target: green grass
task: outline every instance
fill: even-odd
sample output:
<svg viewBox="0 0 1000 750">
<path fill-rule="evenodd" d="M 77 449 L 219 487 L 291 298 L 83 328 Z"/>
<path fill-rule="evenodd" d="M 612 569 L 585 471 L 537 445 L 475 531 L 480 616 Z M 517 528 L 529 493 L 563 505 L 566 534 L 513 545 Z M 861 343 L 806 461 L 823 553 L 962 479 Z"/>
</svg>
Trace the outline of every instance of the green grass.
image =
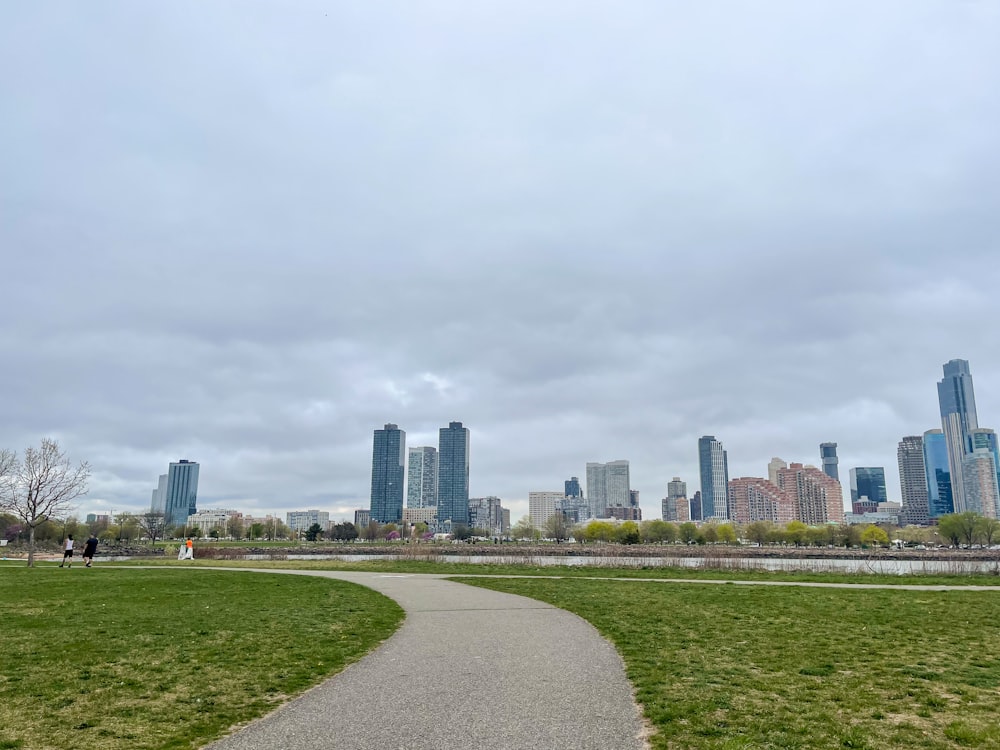
<svg viewBox="0 0 1000 750">
<path fill-rule="evenodd" d="M 476 579 L 463 582 L 546 601 L 586 618 L 619 648 L 647 718 L 658 732 L 652 739 L 653 748 L 798 749 L 862 748 L 943 749 L 1000 747 L 1000 596 L 991 592 L 924 592 L 695 585 L 585 580 Z"/>
<path fill-rule="evenodd" d="M 425 573 L 455 575 L 516 575 L 575 578 L 633 578 L 707 580 L 772 581 L 898 585 L 906 584 L 963 586 L 967 585 L 1000 586 L 1000 576 L 985 574 L 930 574 L 896 575 L 868 573 L 853 574 L 822 572 L 779 572 L 752 570 L 647 566 L 623 567 L 601 566 L 557 566 L 510 563 L 455 563 L 436 560 L 377 560 L 358 562 L 330 560 L 256 561 L 200 558 L 184 565 L 237 568 L 361 571 L 392 573 Z M 174 558 L 150 558 L 115 564 L 144 566 L 153 565 L 177 566 Z"/>
<path fill-rule="evenodd" d="M 402 610 L 392 601 L 371 590 L 345 582 L 307 576 L 253 575 L 201 570 L 80 569 L 60 570 L 47 566 L 32 570 L 4 565 L 0 575 L 0 749 L 37 750 L 90 747 L 106 750 L 131 750 L 199 747 L 234 725 L 259 716 L 352 663 L 392 633 L 403 619 Z"/>
</svg>

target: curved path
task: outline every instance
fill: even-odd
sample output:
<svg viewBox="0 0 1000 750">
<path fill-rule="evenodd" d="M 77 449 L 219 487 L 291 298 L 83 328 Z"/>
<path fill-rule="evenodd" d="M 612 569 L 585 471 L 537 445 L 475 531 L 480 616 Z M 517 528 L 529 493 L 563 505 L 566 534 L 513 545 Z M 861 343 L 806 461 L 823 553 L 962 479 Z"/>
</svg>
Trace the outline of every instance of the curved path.
<svg viewBox="0 0 1000 750">
<path fill-rule="evenodd" d="M 212 750 L 278 749 L 283 750 L 449 750 L 456 747 L 483 750 L 641 750 L 646 747 L 644 726 L 619 654 L 589 623 L 568 612 L 531 599 L 450 582 L 439 576 L 327 571 L 271 570 L 260 572 L 323 576 L 353 582 L 379 591 L 399 603 L 407 613 L 405 623 L 390 639 L 362 660 L 265 717 L 208 746 Z"/>
</svg>

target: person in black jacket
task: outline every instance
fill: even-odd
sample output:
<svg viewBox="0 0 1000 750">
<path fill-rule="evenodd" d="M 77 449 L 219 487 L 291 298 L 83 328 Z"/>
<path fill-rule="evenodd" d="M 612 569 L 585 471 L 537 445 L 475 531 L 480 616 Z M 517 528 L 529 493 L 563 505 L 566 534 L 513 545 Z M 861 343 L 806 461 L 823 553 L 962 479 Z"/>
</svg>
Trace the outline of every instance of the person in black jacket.
<svg viewBox="0 0 1000 750">
<path fill-rule="evenodd" d="M 91 534 L 85 544 L 83 556 L 85 563 L 85 567 L 91 567 L 94 555 L 95 555 L 98 544 L 98 540 L 94 534 Z"/>
</svg>

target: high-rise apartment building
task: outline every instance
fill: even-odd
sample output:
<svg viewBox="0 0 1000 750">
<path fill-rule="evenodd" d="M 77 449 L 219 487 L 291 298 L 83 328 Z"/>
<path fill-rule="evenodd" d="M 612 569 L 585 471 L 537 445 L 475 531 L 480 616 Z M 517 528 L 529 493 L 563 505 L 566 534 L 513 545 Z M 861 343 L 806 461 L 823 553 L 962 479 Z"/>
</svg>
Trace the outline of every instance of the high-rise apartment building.
<svg viewBox="0 0 1000 750">
<path fill-rule="evenodd" d="M 408 449 L 407 495 L 406 500 L 407 507 L 412 508 L 435 507 L 437 503 L 438 487 L 438 450 L 432 446 L 415 446 Z"/>
<path fill-rule="evenodd" d="M 188 516 L 196 512 L 197 493 L 200 467 L 198 463 L 184 459 L 169 464 L 163 504 L 166 526 L 181 526 L 186 523 Z"/>
<path fill-rule="evenodd" d="M 583 497 L 581 486 L 578 478 L 574 476 L 564 482 L 565 498 L 579 498 Z"/>
<path fill-rule="evenodd" d="M 678 477 L 674 477 L 667 485 L 667 496 L 662 500 L 661 515 L 662 520 L 673 522 L 685 522 L 690 520 L 690 508 L 687 496 L 687 484 Z"/>
<path fill-rule="evenodd" d="M 820 443 L 820 451 L 823 472 L 832 478 L 839 481 L 839 471 L 838 467 L 839 461 L 837 454 L 837 443 L 833 442 Z"/>
<path fill-rule="evenodd" d="M 699 521 L 703 520 L 702 509 L 701 490 L 696 490 L 690 499 L 690 512 L 689 516 L 691 521 Z"/>
<path fill-rule="evenodd" d="M 727 454 L 722 445 L 714 436 L 702 436 L 698 441 L 701 487 L 701 500 L 702 520 L 729 520 L 728 501 L 728 467 Z"/>
<path fill-rule="evenodd" d="M 490 536 L 503 536 L 503 511 L 500 498 L 493 496 L 479 498 L 470 498 L 469 503 L 469 519 L 470 527 L 484 531 Z"/>
<path fill-rule="evenodd" d="M 389 423 L 382 429 L 374 430 L 371 491 L 370 519 L 382 523 L 399 523 L 402 519 L 406 459 L 405 432 L 399 429 L 397 425 Z"/>
<path fill-rule="evenodd" d="M 985 450 L 992 456 L 995 464 L 998 469 L 998 483 L 1000 483 L 1000 450 L 998 450 L 998 442 L 997 435 L 994 430 L 986 428 L 977 428 L 970 431 L 968 450 L 972 452 L 979 450 Z M 986 498 L 986 503 L 991 496 L 991 489 L 987 486 L 976 488 L 976 490 L 981 497 Z M 1000 503 L 1000 498 L 998 498 L 996 503 Z"/>
<path fill-rule="evenodd" d="M 470 431 L 460 422 L 450 422 L 448 427 L 439 429 L 438 490 L 438 521 L 468 525 L 469 521 L 470 461 Z"/>
<path fill-rule="evenodd" d="M 796 500 L 791 494 L 766 478 L 745 477 L 730 480 L 728 484 L 729 506 L 732 511 L 732 521 L 744 524 L 759 521 L 767 521 L 782 524 L 796 519 Z M 788 471 L 786 467 L 778 471 Z"/>
<path fill-rule="evenodd" d="M 778 457 L 773 457 L 768 464 L 768 478 L 771 483 L 777 485 L 778 470 L 788 468 L 787 462 Z"/>
<path fill-rule="evenodd" d="M 827 523 L 844 523 L 843 491 L 839 482 L 813 466 L 804 466 L 800 463 L 791 463 L 789 467 L 778 471 L 778 486 L 791 496 L 796 504 L 796 518 L 809 525 L 819 525 Z"/>
<path fill-rule="evenodd" d="M 863 497 L 867 497 L 871 502 L 880 503 L 887 501 L 887 496 L 884 467 L 857 467 L 850 470 L 850 490 L 852 503 L 859 501 Z"/>
<path fill-rule="evenodd" d="M 956 512 L 969 510 L 964 484 L 963 465 L 964 456 L 969 452 L 969 440 L 970 432 L 978 427 L 973 384 L 968 361 L 955 359 L 950 361 L 943 366 L 944 378 L 937 384 L 942 425 L 948 452 L 953 505 Z"/>
<path fill-rule="evenodd" d="M 979 447 L 966 454 L 963 460 L 963 482 L 966 495 L 966 510 L 974 512 L 989 518 L 997 518 L 1000 513 L 1000 487 L 998 487 L 997 462 L 989 448 Z"/>
<path fill-rule="evenodd" d="M 550 518 L 561 511 L 561 504 L 565 497 L 564 493 L 556 491 L 535 491 L 529 493 L 529 515 L 532 525 L 536 528 L 543 530 Z"/>
<path fill-rule="evenodd" d="M 902 519 L 904 524 L 925 525 L 930 523 L 927 476 L 924 458 L 924 446 L 923 435 L 904 436 L 898 445 L 897 454 L 901 491 Z"/>
<path fill-rule="evenodd" d="M 286 512 L 286 524 L 292 532 L 305 534 L 314 524 L 318 524 L 325 532 L 331 522 L 329 512 L 314 509 L 304 511 L 292 511 Z"/>
<path fill-rule="evenodd" d="M 952 495 L 948 449 L 943 431 L 939 429 L 926 430 L 923 436 L 923 445 L 929 515 L 934 518 L 954 512 Z"/>
<path fill-rule="evenodd" d="M 587 497 L 590 516 L 594 518 L 606 518 L 609 507 L 630 507 L 630 489 L 629 462 L 625 460 L 618 460 L 605 463 L 589 462 L 586 466 Z"/>
</svg>

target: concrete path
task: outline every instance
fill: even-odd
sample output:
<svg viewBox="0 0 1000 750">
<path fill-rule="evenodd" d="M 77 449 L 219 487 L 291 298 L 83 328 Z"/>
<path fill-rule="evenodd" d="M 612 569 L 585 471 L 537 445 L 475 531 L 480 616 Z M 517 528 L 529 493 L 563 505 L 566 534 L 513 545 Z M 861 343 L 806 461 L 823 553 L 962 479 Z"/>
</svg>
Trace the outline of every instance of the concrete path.
<svg viewBox="0 0 1000 750">
<path fill-rule="evenodd" d="M 408 615 L 401 629 L 372 654 L 264 718 L 209 746 L 210 750 L 448 750 L 461 747 L 488 750 L 640 750 L 646 747 L 643 724 L 619 654 L 590 624 L 575 615 L 534 600 L 446 581 L 437 576 L 351 572 L 261 570 L 343 579 L 375 589 L 398 602 Z"/>
</svg>

